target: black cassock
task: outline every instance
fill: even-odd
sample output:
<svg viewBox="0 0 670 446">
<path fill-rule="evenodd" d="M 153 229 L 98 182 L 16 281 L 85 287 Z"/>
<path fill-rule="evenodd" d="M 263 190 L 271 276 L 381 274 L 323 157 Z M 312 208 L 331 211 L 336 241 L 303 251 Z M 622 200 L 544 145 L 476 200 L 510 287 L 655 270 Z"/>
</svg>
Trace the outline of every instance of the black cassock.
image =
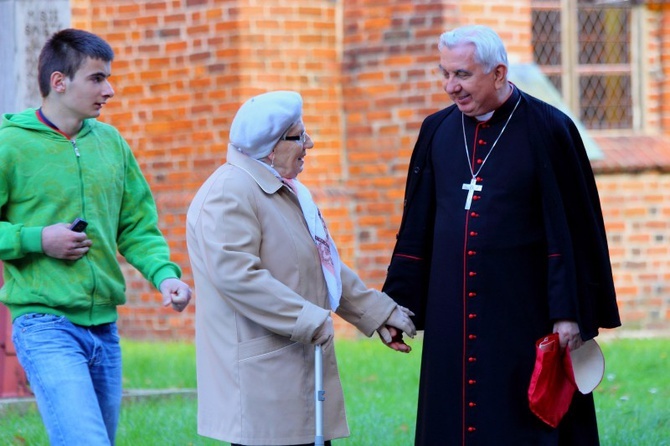
<svg viewBox="0 0 670 446">
<path fill-rule="evenodd" d="M 549 428 L 529 411 L 527 391 L 535 359 L 535 341 L 552 331 L 553 322 L 562 319 L 577 320 L 585 340 L 596 336 L 598 327 L 615 327 L 619 322 L 602 220 L 595 184 L 582 144 L 572 122 L 560 112 L 516 90 L 488 121 L 480 122 L 463 114 L 452 106 L 425 120 L 411 161 L 403 220 L 384 290 L 396 300 L 416 312 L 417 327 L 424 330 L 416 445 L 598 445 L 596 421 L 592 395 L 576 394 L 571 409 L 557 429 Z"/>
</svg>

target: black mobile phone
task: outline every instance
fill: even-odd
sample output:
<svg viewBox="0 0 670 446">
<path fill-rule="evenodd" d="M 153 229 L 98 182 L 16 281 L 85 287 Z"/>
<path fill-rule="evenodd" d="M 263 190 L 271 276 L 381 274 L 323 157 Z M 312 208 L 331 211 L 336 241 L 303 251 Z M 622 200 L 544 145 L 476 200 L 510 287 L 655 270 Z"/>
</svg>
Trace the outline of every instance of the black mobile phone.
<svg viewBox="0 0 670 446">
<path fill-rule="evenodd" d="M 76 218 L 72 223 L 70 226 L 70 230 L 74 231 L 75 232 L 83 232 L 87 226 L 88 224 L 85 220 L 78 218 Z"/>
</svg>

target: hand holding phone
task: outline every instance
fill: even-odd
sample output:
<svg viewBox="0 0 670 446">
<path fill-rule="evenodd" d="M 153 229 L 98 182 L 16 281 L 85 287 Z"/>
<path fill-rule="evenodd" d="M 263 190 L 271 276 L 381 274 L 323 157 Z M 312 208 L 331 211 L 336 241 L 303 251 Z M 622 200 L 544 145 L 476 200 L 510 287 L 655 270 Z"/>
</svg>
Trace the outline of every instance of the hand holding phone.
<svg viewBox="0 0 670 446">
<path fill-rule="evenodd" d="M 78 218 L 76 218 L 72 223 L 70 226 L 70 230 L 74 231 L 75 232 L 83 232 L 86 228 L 88 224 L 85 220 Z"/>
</svg>

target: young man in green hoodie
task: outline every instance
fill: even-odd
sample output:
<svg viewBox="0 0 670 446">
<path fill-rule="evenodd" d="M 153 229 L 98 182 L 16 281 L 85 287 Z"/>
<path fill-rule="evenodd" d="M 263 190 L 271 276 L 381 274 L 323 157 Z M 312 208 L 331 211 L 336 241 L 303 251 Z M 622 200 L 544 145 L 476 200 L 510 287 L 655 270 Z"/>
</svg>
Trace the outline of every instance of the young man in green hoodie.
<svg viewBox="0 0 670 446">
<path fill-rule="evenodd" d="M 129 147 L 116 129 L 95 119 L 114 92 L 108 80 L 114 55 L 110 46 L 98 36 L 81 30 L 67 29 L 54 34 L 42 49 L 38 64 L 38 79 L 43 101 L 41 108 L 3 116 L 0 132 L 0 259 L 4 264 L 4 286 L 0 291 L 0 300 L 10 309 L 13 320 L 13 339 L 19 360 L 25 370 L 52 444 L 73 445 L 114 445 L 122 394 L 121 356 L 116 325 L 118 305 L 125 303 L 125 282 L 117 257 L 117 251 L 161 292 L 164 305 L 181 312 L 190 302 L 191 289 L 180 280 L 181 270 L 169 257 L 169 248 L 158 227 L 157 210 L 150 190 Z M 76 217 L 85 220 L 89 226 L 72 229 L 70 224 Z"/>
</svg>

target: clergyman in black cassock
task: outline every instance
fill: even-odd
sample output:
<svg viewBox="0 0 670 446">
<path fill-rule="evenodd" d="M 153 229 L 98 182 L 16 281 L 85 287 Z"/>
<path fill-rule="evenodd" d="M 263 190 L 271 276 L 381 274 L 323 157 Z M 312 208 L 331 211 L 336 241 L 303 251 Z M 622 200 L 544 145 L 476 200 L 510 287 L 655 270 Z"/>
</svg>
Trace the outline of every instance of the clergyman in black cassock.
<svg viewBox="0 0 670 446">
<path fill-rule="evenodd" d="M 402 221 L 383 291 L 416 313 L 415 322 L 424 335 L 415 445 L 515 445 L 599 445 L 593 396 L 576 393 L 568 412 L 556 429 L 545 424 L 530 411 L 527 392 L 535 360 L 535 340 L 555 331 L 560 335 L 562 347 L 579 348 L 583 341 L 596 337 L 599 329 L 620 326 L 602 214 L 593 174 L 579 133 L 571 119 L 555 108 L 523 92 L 507 80 L 507 59 L 504 47 L 496 33 L 484 26 L 463 27 L 441 35 L 439 47 L 444 89 L 455 104 L 424 119 L 410 163 Z"/>
</svg>

